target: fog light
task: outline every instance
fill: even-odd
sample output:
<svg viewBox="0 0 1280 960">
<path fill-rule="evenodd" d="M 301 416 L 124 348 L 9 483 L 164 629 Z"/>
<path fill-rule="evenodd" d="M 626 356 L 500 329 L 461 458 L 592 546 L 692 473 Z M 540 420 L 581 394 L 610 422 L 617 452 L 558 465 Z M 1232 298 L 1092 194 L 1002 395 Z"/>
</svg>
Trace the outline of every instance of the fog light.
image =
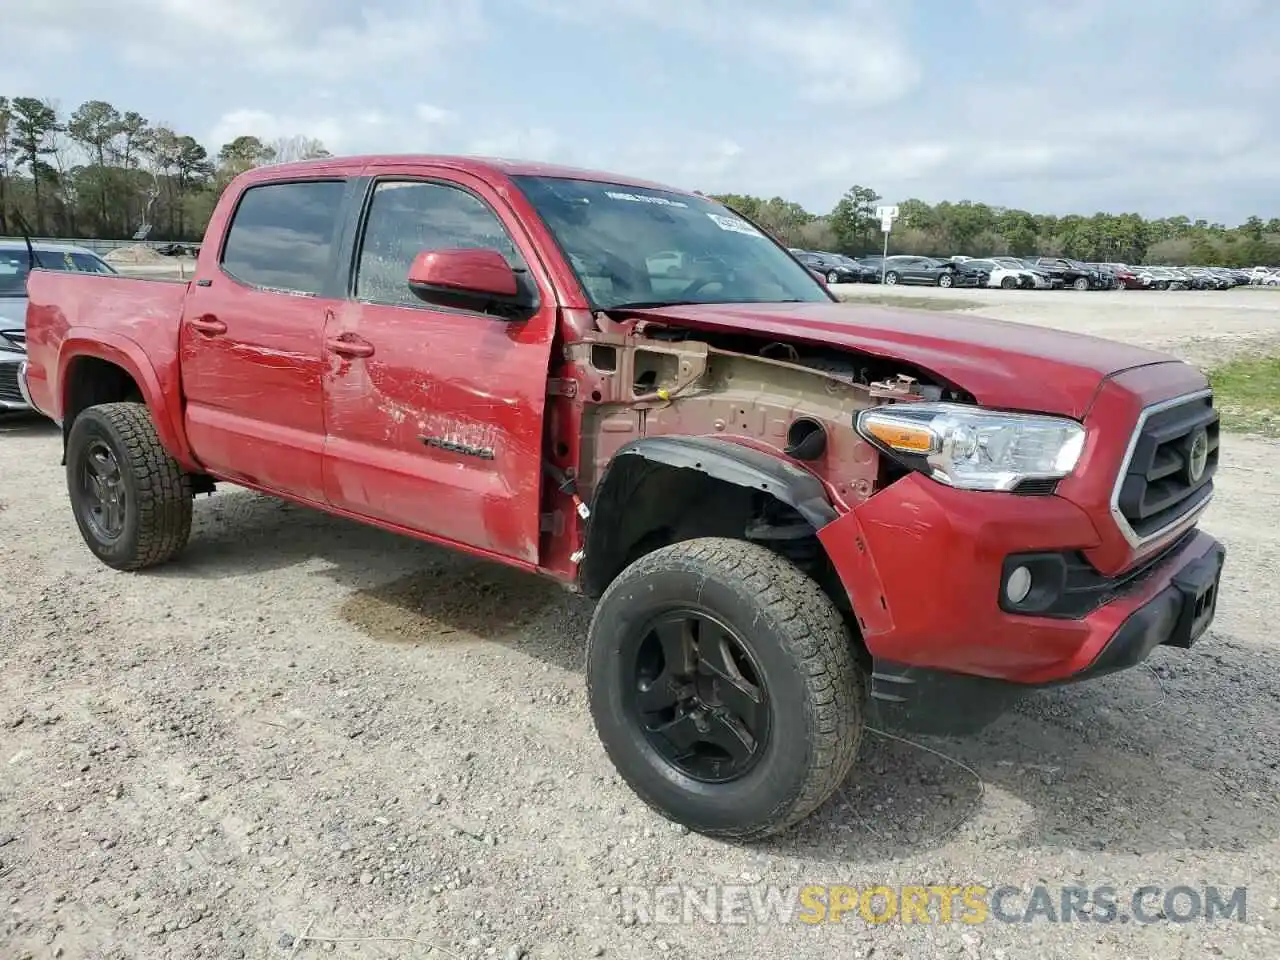
<svg viewBox="0 0 1280 960">
<path fill-rule="evenodd" d="M 1031 591 L 1032 585 L 1032 576 L 1030 570 L 1024 566 L 1018 566 L 1008 576 L 1005 586 L 1006 595 L 1010 602 L 1015 605 L 1022 603 Z"/>
</svg>

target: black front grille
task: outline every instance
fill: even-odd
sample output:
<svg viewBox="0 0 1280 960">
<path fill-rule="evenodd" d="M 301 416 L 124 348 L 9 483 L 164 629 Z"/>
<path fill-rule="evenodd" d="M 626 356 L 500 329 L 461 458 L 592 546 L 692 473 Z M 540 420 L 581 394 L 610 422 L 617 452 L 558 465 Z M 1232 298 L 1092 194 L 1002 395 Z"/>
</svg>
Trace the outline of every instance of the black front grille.
<svg viewBox="0 0 1280 960">
<path fill-rule="evenodd" d="M 1150 414 L 1143 425 L 1122 478 L 1117 504 L 1120 514 L 1138 538 L 1146 538 L 1158 533 L 1207 501 L 1211 497 L 1219 456 L 1219 416 L 1209 395 L 1190 399 Z M 1197 477 L 1197 462 L 1202 456 L 1203 468 Z"/>
<path fill-rule="evenodd" d="M 17 376 L 19 364 L 15 363 L 0 363 L 0 402 L 26 403 L 19 389 Z"/>
</svg>

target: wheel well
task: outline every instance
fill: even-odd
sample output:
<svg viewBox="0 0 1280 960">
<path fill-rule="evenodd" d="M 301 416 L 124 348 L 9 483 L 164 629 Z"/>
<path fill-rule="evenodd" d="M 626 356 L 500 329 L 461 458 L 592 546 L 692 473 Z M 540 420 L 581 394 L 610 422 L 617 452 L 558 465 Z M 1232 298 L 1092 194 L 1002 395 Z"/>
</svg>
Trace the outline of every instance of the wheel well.
<svg viewBox="0 0 1280 960">
<path fill-rule="evenodd" d="M 723 537 L 760 543 L 795 563 L 823 589 L 843 615 L 861 651 L 860 631 L 847 594 L 817 536 L 813 522 L 790 504 L 770 492 L 721 479 L 696 469 L 673 465 L 639 456 L 626 456 L 613 463 L 593 507 L 587 547 L 581 571 L 582 586 L 586 594 L 597 599 L 622 570 L 646 554 L 673 543 L 704 537 Z"/>
<path fill-rule="evenodd" d="M 144 398 L 141 389 L 128 371 L 116 364 L 96 357 L 78 357 L 71 362 L 66 372 L 66 382 L 62 416 L 64 441 L 76 417 L 86 408 L 101 403 L 128 401 L 143 402 Z"/>
</svg>

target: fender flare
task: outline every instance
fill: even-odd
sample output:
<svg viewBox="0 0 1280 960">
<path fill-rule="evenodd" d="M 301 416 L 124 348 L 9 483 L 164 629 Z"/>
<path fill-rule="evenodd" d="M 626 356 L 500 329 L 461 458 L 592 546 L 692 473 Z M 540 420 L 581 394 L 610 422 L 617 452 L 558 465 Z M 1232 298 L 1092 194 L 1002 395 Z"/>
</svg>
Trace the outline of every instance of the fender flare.
<svg viewBox="0 0 1280 960">
<path fill-rule="evenodd" d="M 598 596 L 608 584 L 599 582 L 610 574 L 589 560 L 615 548 L 608 523 L 600 524 L 599 518 L 609 516 L 610 499 L 622 499 L 627 491 L 618 489 L 618 475 L 628 473 L 625 467 L 640 460 L 698 472 L 733 485 L 766 493 L 794 509 L 817 531 L 838 518 L 839 514 L 831 502 L 823 484 L 815 475 L 784 458 L 735 441 L 716 437 L 659 437 L 634 439 L 618 449 L 606 467 L 592 494 L 591 521 L 588 525 L 582 574 L 583 586 L 588 595 Z"/>
<path fill-rule="evenodd" d="M 64 439 L 71 426 L 65 420 L 67 403 L 68 371 L 76 360 L 87 358 L 99 359 L 114 364 L 127 372 L 138 386 L 155 425 L 159 439 L 165 448 L 186 470 L 200 470 L 191 452 L 180 417 L 175 420 L 174 404 L 168 401 L 171 395 L 176 396 L 176 388 L 167 393 L 148 355 L 135 341 L 115 333 L 94 330 L 82 333 L 72 329 L 59 347 L 58 376 L 52 392 L 58 406 L 58 420 L 63 426 Z"/>
</svg>

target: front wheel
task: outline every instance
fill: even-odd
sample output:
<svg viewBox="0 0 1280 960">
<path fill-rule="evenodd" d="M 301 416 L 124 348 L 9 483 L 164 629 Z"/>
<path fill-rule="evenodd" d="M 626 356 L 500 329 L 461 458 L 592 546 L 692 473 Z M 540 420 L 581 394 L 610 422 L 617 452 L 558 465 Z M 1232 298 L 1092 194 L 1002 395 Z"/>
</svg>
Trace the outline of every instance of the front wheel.
<svg viewBox="0 0 1280 960">
<path fill-rule="evenodd" d="M 896 285 L 899 280 L 899 276 L 896 272 L 890 271 L 886 273 L 883 283 L 887 285 Z"/>
<path fill-rule="evenodd" d="M 827 282 L 830 284 L 836 284 L 839 280 L 839 274 L 833 270 L 828 272 L 827 277 Z"/>
<path fill-rule="evenodd" d="M 161 564 L 179 553 L 188 541 L 192 519 L 192 489 L 189 475 L 171 458 L 160 442 L 147 407 L 143 403 L 107 403 L 87 408 L 76 417 L 68 437 L 66 455 L 66 482 L 76 522 L 88 547 L 104 563 L 118 570 L 134 570 Z"/>
<path fill-rule="evenodd" d="M 1089 288 L 1089 282 L 1087 278 L 1083 277 L 1079 277 L 1074 281 L 1073 286 L 1076 291 L 1087 291 Z"/>
<path fill-rule="evenodd" d="M 1005 289 L 1016 289 L 1019 285 L 1019 281 L 1016 277 L 1006 276 L 1001 281 L 1000 286 Z"/>
<path fill-rule="evenodd" d="M 952 286 L 954 282 L 953 276 L 949 273 L 945 273 L 938 278 L 938 287 L 948 288 Z"/>
<path fill-rule="evenodd" d="M 591 621 L 586 668 L 590 706 L 597 732 L 612 763 L 638 796 L 662 815 L 706 835 L 747 840 L 761 839 L 805 818 L 838 789 L 855 761 L 862 732 L 865 685 L 843 618 L 819 586 L 792 563 L 760 545 L 730 539 L 704 538 L 677 543 L 647 554 L 624 570 L 604 593 Z"/>
</svg>

